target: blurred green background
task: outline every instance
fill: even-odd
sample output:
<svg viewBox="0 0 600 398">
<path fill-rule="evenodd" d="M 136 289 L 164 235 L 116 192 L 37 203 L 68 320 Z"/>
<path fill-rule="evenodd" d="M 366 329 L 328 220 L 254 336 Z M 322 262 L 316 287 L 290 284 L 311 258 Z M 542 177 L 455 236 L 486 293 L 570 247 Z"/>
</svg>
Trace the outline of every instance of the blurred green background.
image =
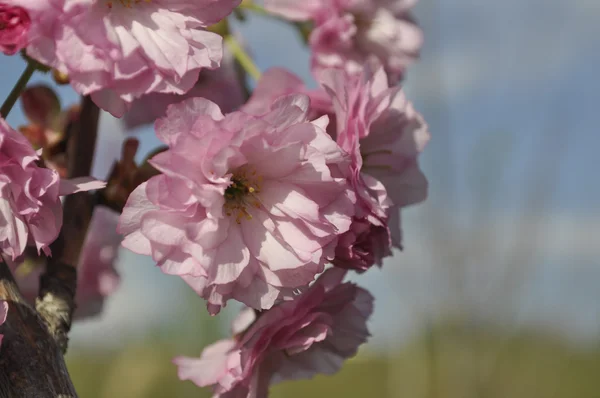
<svg viewBox="0 0 600 398">
<path fill-rule="evenodd" d="M 445 324 L 435 326 L 425 335 L 417 337 L 397 351 L 384 354 L 370 352 L 367 347 L 355 358 L 347 362 L 342 371 L 335 376 L 319 376 L 312 380 L 283 383 L 272 388 L 271 396 L 275 398 L 289 398 L 337 396 L 351 398 L 377 397 L 400 398 L 432 398 L 501 397 L 524 398 L 538 397 L 591 398 L 600 397 L 598 374 L 600 367 L 600 345 L 592 349 L 578 350 L 557 339 L 537 333 L 525 333 L 515 336 L 498 335 L 492 330 L 469 330 L 457 325 Z M 151 398 L 174 397 L 211 397 L 209 391 L 199 389 L 190 382 L 181 382 L 177 379 L 175 366 L 170 364 L 170 359 L 180 353 L 163 340 L 150 338 L 136 343 L 116 352 L 78 352 L 68 356 L 68 365 L 76 387 L 81 397 L 97 398 L 128 397 Z"/>
</svg>

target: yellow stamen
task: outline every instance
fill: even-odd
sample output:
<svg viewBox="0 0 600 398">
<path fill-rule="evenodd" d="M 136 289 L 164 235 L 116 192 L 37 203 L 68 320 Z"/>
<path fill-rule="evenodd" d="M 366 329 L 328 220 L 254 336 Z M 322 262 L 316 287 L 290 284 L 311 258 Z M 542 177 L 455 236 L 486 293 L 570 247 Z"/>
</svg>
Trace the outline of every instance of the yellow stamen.
<svg viewBox="0 0 600 398">
<path fill-rule="evenodd" d="M 262 176 L 257 176 L 256 170 L 251 169 L 247 166 L 243 166 L 232 172 L 231 182 L 224 194 L 225 198 L 224 211 L 227 216 L 235 216 L 236 223 L 240 224 L 243 219 L 252 220 L 252 216 L 247 209 L 251 206 L 255 208 L 260 208 L 260 201 L 256 195 L 260 192 L 260 187 L 262 180 Z"/>
</svg>

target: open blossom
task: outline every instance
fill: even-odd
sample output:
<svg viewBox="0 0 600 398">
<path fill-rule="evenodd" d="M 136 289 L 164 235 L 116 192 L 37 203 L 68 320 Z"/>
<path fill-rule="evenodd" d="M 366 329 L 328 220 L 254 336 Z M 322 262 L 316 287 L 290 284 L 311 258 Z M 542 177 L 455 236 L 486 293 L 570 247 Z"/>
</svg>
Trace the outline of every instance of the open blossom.
<svg viewBox="0 0 600 398">
<path fill-rule="evenodd" d="M 8 310 L 8 303 L 5 301 L 0 301 L 0 327 L 6 321 Z M 4 336 L 0 333 L 0 346 L 1 344 Z"/>
<path fill-rule="evenodd" d="M 421 115 L 416 112 L 399 87 L 389 87 L 387 78 L 383 69 L 369 64 L 365 68 L 362 76 L 349 77 L 343 70 L 327 70 L 322 75 L 322 84 L 332 97 L 337 118 L 337 141 L 341 147 L 352 155 L 352 165 L 353 171 L 351 179 L 357 192 L 357 213 L 354 220 L 364 219 L 376 227 L 389 228 L 395 245 L 401 246 L 401 241 L 398 209 L 425 200 L 427 193 L 427 181 L 419 167 L 417 159 L 430 137 L 427 126 Z M 371 245 L 376 238 L 384 239 L 380 228 L 351 228 L 349 234 L 362 230 L 370 236 L 363 236 L 360 240 Z M 348 239 L 340 239 L 340 242 L 348 242 Z M 339 250 L 347 251 L 347 247 Z"/>
<path fill-rule="evenodd" d="M 31 20 L 27 11 L 23 8 L 18 6 L 16 0 L 12 0 L 7 3 L 0 1 L 0 51 L 7 55 L 13 55 L 19 51 L 27 45 L 28 34 L 31 24 Z"/>
<path fill-rule="evenodd" d="M 320 76 L 325 89 L 309 90 L 298 77 L 283 69 L 273 68 L 263 75 L 250 99 L 242 109 L 252 114 L 262 114 L 267 111 L 270 101 L 290 93 L 304 93 L 311 96 L 311 114 L 316 116 L 326 114 L 331 119 L 327 131 L 352 158 L 346 175 L 357 196 L 356 209 L 351 228 L 340 236 L 333 263 L 340 267 L 364 271 L 376 264 L 381 266 L 383 258 L 391 255 L 392 232 L 396 245 L 400 246 L 398 211 L 393 206 L 403 206 L 423 200 L 426 192 L 426 182 L 416 163 L 416 157 L 429 138 L 426 126 L 421 118 L 406 101 L 398 88 L 390 89 L 384 72 L 376 63 L 368 63 L 362 76 L 349 74 L 342 70 L 324 70 Z M 411 138 L 415 140 L 416 151 L 403 150 L 400 145 L 410 145 Z M 390 198 L 387 187 L 391 187 L 395 202 Z M 384 172 L 384 168 L 393 166 L 392 172 Z M 374 139 L 366 139 L 372 132 Z M 415 120 L 412 125 L 406 120 Z M 414 128 L 414 136 L 409 130 Z M 382 161 L 387 164 L 376 164 Z"/>
<path fill-rule="evenodd" d="M 305 287 L 324 267 L 324 263 L 332 258 L 337 236 L 348 230 L 353 212 L 353 196 L 341 171 L 347 167 L 348 157 L 324 131 L 327 121 L 325 117 L 309 123 L 306 117 L 310 101 L 305 95 L 292 95 L 280 98 L 272 104 L 271 111 L 259 117 L 236 111 L 224 117 L 216 104 L 201 98 L 191 99 L 169 107 L 165 118 L 160 119 L 154 124 L 158 136 L 170 149 L 157 155 L 150 161 L 162 174 L 139 186 L 130 196 L 119 223 L 119 231 L 125 235 L 124 246 L 137 253 L 151 255 L 165 273 L 179 275 L 208 301 L 209 312 L 216 313 L 231 297 L 257 309 L 270 308 L 278 299 L 291 295 L 294 289 Z"/>
<path fill-rule="evenodd" d="M 283 68 L 274 67 L 266 71 L 261 77 L 252 93 L 251 97 L 241 109 L 243 111 L 255 115 L 262 115 L 269 112 L 273 102 L 280 97 L 291 94 L 304 94 L 310 97 L 310 104 L 309 119 L 315 119 L 326 114 L 329 117 L 334 116 L 332 101 L 323 89 L 308 89 L 300 78 Z"/>
<path fill-rule="evenodd" d="M 183 94 L 192 88 L 197 81 L 199 72 L 203 68 L 213 69 L 218 67 L 222 56 L 222 40 L 219 35 L 202 29 L 226 17 L 241 0 L 198 0 L 192 1 L 160 0 L 50 0 L 42 2 L 38 0 L 23 0 L 23 7 L 28 8 L 35 30 L 27 49 L 28 55 L 45 64 L 69 76 L 71 84 L 78 93 L 91 96 L 95 103 L 115 116 L 122 117 L 133 100 L 149 93 L 170 93 Z"/>
<path fill-rule="evenodd" d="M 355 355 L 359 346 L 365 342 L 369 336 L 366 322 L 372 312 L 374 299 L 367 291 L 349 283 L 340 283 L 345 273 L 338 269 L 330 269 L 323 274 L 306 292 L 294 300 L 285 302 L 259 315 L 255 321 L 248 312 L 243 312 L 233 332 L 237 334 L 233 339 L 220 341 L 206 348 L 200 358 L 179 357 L 174 359 L 181 380 L 190 380 L 200 387 L 213 386 L 214 397 L 261 398 L 267 397 L 269 385 L 285 380 L 310 378 L 319 373 L 332 374 L 338 371 L 346 359 Z M 242 327 L 252 322 L 248 329 L 244 331 Z"/>
<path fill-rule="evenodd" d="M 38 156 L 24 136 L 12 129 L 5 120 L 0 118 L 0 253 L 9 256 L 13 261 L 22 254 L 27 244 L 35 244 L 38 250 L 50 255 L 49 246 L 56 238 L 62 225 L 62 208 L 59 196 L 80 191 L 100 188 L 104 187 L 104 183 L 85 178 L 72 180 L 60 180 L 58 172 L 37 166 Z"/>
<path fill-rule="evenodd" d="M 251 95 L 248 101 L 242 106 L 240 110 L 255 115 L 262 115 L 269 112 L 271 104 L 280 97 L 292 94 L 304 94 L 309 96 L 310 100 L 310 106 L 308 114 L 308 119 L 313 120 L 322 116 L 326 116 L 330 119 L 326 129 L 326 132 L 335 138 L 335 116 L 332 103 L 330 98 L 322 88 L 314 89 L 308 89 L 300 78 L 284 68 L 279 68 L 275 67 L 268 70 L 262 75 Z"/>
<path fill-rule="evenodd" d="M 223 59 L 219 68 L 214 70 L 205 69 L 200 72 L 198 81 L 190 91 L 183 95 L 159 93 L 148 94 L 134 101 L 130 109 L 123 118 L 127 129 L 132 129 L 141 125 L 152 123 L 157 119 L 164 116 L 169 105 L 190 98 L 203 97 L 217 104 L 224 114 L 236 110 L 243 105 L 247 97 L 246 90 L 243 84 L 243 78 L 240 74 L 239 67 L 230 51 L 224 51 Z"/>
<path fill-rule="evenodd" d="M 74 319 L 78 320 L 97 315 L 102 311 L 105 299 L 116 291 L 120 283 L 120 278 L 114 267 L 116 261 L 121 240 L 121 236 L 117 234 L 116 229 L 118 221 L 118 213 L 103 206 L 96 206 L 89 225 L 87 233 L 77 265 L 77 288 L 75 300 L 76 306 L 74 314 Z M 39 279 L 44 269 L 43 264 L 33 264 L 27 261 L 19 265 L 13 265 L 9 260 L 9 266 L 16 268 L 14 275 L 22 294 L 29 302 L 34 303 L 39 291 Z"/>
<path fill-rule="evenodd" d="M 309 0 L 305 1 L 285 0 L 265 0 L 265 8 L 294 21 L 313 20 L 315 27 L 309 39 L 313 54 L 312 61 L 313 70 L 317 75 L 320 70 L 327 68 L 343 68 L 350 73 L 360 73 L 363 64 L 371 57 L 376 57 L 384 66 L 391 80 L 395 82 L 401 79 L 407 66 L 417 58 L 422 44 L 422 33 L 408 14 L 416 0 Z"/>
</svg>

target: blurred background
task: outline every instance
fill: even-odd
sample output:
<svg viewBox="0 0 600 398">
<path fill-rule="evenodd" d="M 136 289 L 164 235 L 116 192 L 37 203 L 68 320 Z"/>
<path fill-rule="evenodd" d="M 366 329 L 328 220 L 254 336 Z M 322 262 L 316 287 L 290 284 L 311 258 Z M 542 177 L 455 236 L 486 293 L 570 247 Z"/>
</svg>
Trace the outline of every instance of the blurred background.
<svg viewBox="0 0 600 398">
<path fill-rule="evenodd" d="M 600 161 L 597 154 L 600 146 L 600 89 L 599 68 L 600 7 L 597 0 L 511 0 L 474 2 L 470 0 L 421 0 L 414 11 L 426 38 L 421 60 L 409 70 L 406 85 L 407 94 L 429 123 L 432 139 L 422 156 L 422 166 L 431 184 L 427 202 L 404 211 L 405 250 L 388 259 L 382 269 L 373 269 L 354 280 L 376 295 L 376 308 L 370 324 L 373 337 L 356 358 L 349 361 L 340 374 L 304 382 L 290 382 L 273 388 L 272 397 L 290 398 L 312 396 L 435 398 L 499 397 L 522 398 L 600 398 Z M 118 266 L 123 281 L 118 292 L 107 300 L 102 316 L 74 325 L 67 360 L 80 397 L 124 397 L 139 398 L 211 396 L 188 382 L 179 382 L 171 358 L 177 355 L 198 356 L 205 345 L 229 334 L 229 321 L 238 309 L 232 305 L 216 318 L 208 317 L 202 300 L 177 278 L 163 275 L 150 260 L 122 250 Z M 307 53 L 293 30 L 282 23 L 254 15 L 244 24 L 234 23 L 263 71 L 272 66 L 286 66 L 310 82 Z M 105 114 L 101 118 L 101 139 L 94 174 L 104 179 L 125 135 L 119 121 Z M 18 57 L 1 58 L 0 92 L 7 93 L 25 65 Z M 142 145 L 140 159 L 159 144 L 149 127 L 137 132 Z M 65 105 L 78 101 L 68 86 L 58 88 Z M 8 119 L 14 127 L 25 122 L 17 106 Z M 31 82 L 50 82 L 49 78 L 37 74 Z"/>
</svg>

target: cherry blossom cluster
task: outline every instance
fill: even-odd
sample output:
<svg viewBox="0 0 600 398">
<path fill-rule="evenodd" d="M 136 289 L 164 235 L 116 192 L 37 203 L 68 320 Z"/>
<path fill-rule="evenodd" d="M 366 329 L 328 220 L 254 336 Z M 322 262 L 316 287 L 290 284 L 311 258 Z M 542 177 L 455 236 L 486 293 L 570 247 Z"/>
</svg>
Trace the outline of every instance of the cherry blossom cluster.
<svg viewBox="0 0 600 398">
<path fill-rule="evenodd" d="M 264 7 L 247 0 L 0 0 L 0 50 L 9 55 L 22 51 L 36 68 L 49 68 L 79 94 L 90 97 L 99 108 L 123 119 L 126 130 L 154 122 L 155 134 L 164 145 L 140 167 L 133 162 L 136 144 L 128 140 L 100 196 L 108 207 L 97 206 L 78 263 L 78 318 L 97 314 L 105 297 L 115 290 L 120 280 L 114 268 L 118 245 L 151 258 L 165 274 L 180 276 L 206 303 L 208 311 L 214 316 L 233 299 L 245 305 L 232 326 L 232 337 L 207 347 L 199 358 L 175 357 L 180 379 L 212 387 L 216 397 L 267 397 L 270 383 L 335 373 L 369 336 L 367 321 L 373 310 L 373 295 L 344 279 L 351 272 L 362 274 L 402 247 L 401 208 L 426 200 L 427 182 L 417 160 L 430 138 L 426 122 L 406 97 L 401 85 L 409 65 L 417 59 L 423 37 L 410 12 L 415 0 L 265 0 Z M 27 245 L 47 255 L 63 224 L 60 195 L 103 188 L 105 184 L 89 178 L 67 180 L 64 148 L 69 126 L 81 116 L 77 107 L 63 111 L 54 90 L 38 85 L 21 92 L 22 105 L 30 124 L 17 131 L 0 118 L 0 252 L 13 269 L 32 268 Z M 240 13 L 255 11 L 288 21 L 302 32 L 311 51 L 310 67 L 317 88 L 312 88 L 292 73 L 277 66 L 260 75 L 226 23 L 235 8 Z M 18 280 L 26 298 L 36 297 L 38 272 L 33 269 Z M 258 79 L 251 93 L 244 82 L 248 74 Z M 2 303 L 0 319 L 6 319 L 7 305 Z"/>
<path fill-rule="evenodd" d="M 308 0 L 304 1 L 288 0 L 265 0 L 265 8 L 292 21 L 311 21 L 314 27 L 308 38 L 312 53 L 312 69 L 317 71 L 333 67 L 345 69 L 349 74 L 359 74 L 365 61 L 372 57 L 378 58 L 388 74 L 390 81 L 394 83 L 401 79 L 407 67 L 418 57 L 422 42 L 422 33 L 411 17 L 410 12 L 417 0 Z"/>
</svg>

